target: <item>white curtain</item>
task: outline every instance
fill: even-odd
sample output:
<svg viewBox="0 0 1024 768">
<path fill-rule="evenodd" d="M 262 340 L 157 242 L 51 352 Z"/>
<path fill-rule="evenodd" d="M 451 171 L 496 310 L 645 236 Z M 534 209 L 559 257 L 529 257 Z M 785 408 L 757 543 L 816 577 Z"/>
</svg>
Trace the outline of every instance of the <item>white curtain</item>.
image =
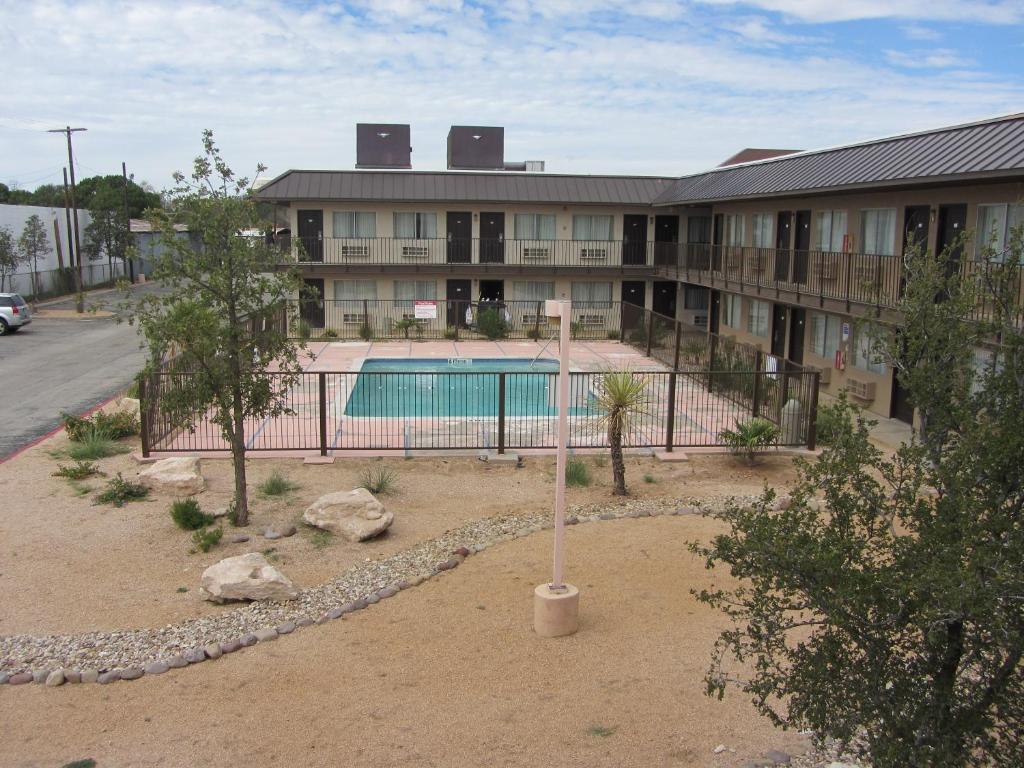
<svg viewBox="0 0 1024 768">
<path fill-rule="evenodd" d="M 334 212 L 333 217 L 333 236 L 337 238 L 376 238 L 376 214 L 372 212 Z"/>
<path fill-rule="evenodd" d="M 540 301 L 554 298 L 555 291 L 553 282 L 526 281 L 514 281 L 512 287 L 512 296 L 513 300 L 527 301 Z"/>
<path fill-rule="evenodd" d="M 607 241 L 612 240 L 612 215 L 583 215 L 573 215 L 573 240 L 582 240 Z"/>
<path fill-rule="evenodd" d="M 843 248 L 843 243 L 847 230 L 847 212 L 843 210 L 817 211 L 816 218 L 816 229 L 815 250 L 841 252 Z"/>
<path fill-rule="evenodd" d="M 579 303 L 610 302 L 612 297 L 612 284 L 601 282 L 573 282 L 571 285 L 571 299 L 573 303 Z"/>
<path fill-rule="evenodd" d="M 867 254 L 880 255 L 893 255 L 895 251 L 895 209 L 869 209 L 861 211 L 861 240 L 863 252 Z"/>
<path fill-rule="evenodd" d="M 768 335 L 768 323 L 769 305 L 765 302 L 754 300 L 750 300 L 749 309 L 747 320 L 747 328 L 748 332 L 758 336 L 765 337 Z"/>
<path fill-rule="evenodd" d="M 873 343 L 870 335 L 867 331 L 862 329 L 855 334 L 854 355 L 854 366 L 860 369 L 878 374 L 884 374 L 886 369 L 885 363 L 872 351 Z"/>
<path fill-rule="evenodd" d="M 515 214 L 514 221 L 514 228 L 515 238 L 521 240 L 555 240 L 555 216 L 551 214 Z"/>
<path fill-rule="evenodd" d="M 812 313 L 811 320 L 812 351 L 816 354 L 829 359 L 833 358 L 840 345 L 841 339 L 841 320 L 837 317 L 823 314 Z"/>
<path fill-rule="evenodd" d="M 334 300 L 375 300 L 377 297 L 377 286 L 376 281 L 370 280 L 334 280 Z"/>
<path fill-rule="evenodd" d="M 394 280 L 394 298 L 397 300 L 436 300 L 437 296 L 437 281 Z"/>
<path fill-rule="evenodd" d="M 768 248 L 773 247 L 772 234 L 773 215 L 764 213 L 766 214 L 754 214 L 753 219 L 753 246 L 759 248 Z"/>
<path fill-rule="evenodd" d="M 724 244 L 731 246 L 742 246 L 744 238 L 744 216 L 737 214 L 726 214 L 724 217 Z"/>
<path fill-rule="evenodd" d="M 435 213 L 421 213 L 395 212 L 394 217 L 394 237 L 408 239 L 432 239 L 437 237 L 437 217 Z"/>
</svg>

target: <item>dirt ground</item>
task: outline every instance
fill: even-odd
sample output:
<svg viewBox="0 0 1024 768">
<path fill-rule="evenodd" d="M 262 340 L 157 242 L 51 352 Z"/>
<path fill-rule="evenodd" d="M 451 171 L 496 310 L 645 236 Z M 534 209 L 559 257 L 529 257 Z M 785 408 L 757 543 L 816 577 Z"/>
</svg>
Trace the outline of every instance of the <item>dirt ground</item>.
<svg viewBox="0 0 1024 768">
<path fill-rule="evenodd" d="M 201 600 L 197 590 L 202 570 L 226 556 L 273 547 L 279 559 L 275 564 L 300 587 L 314 586 L 335 577 L 363 558 L 375 558 L 399 551 L 474 519 L 509 511 L 550 510 L 553 496 L 554 456 L 529 456 L 523 469 L 484 463 L 473 457 L 434 458 L 340 459 L 332 465 L 303 465 L 301 459 L 250 459 L 251 524 L 244 530 L 226 525 L 224 542 L 207 554 L 192 553 L 190 534 L 175 527 L 168 512 L 173 498 L 161 494 L 117 508 L 97 505 L 91 500 L 105 479 L 83 481 L 95 492 L 79 497 L 68 481 L 50 475 L 62 461 L 50 455 L 68 444 L 61 433 L 0 466 L 0 609 L 0 634 L 41 634 L 160 626 L 229 609 Z M 723 454 L 691 456 L 688 462 L 664 463 L 650 457 L 628 457 L 627 478 L 634 496 L 641 498 L 760 492 L 765 481 L 785 485 L 795 477 L 789 457 L 768 457 L 752 469 Z M 388 534 L 365 544 L 349 544 L 335 536 L 324 546 L 300 520 L 304 508 L 324 493 L 357 487 L 363 470 L 374 465 L 388 465 L 397 475 L 396 491 L 381 499 L 397 516 Z M 207 511 L 228 505 L 232 488 L 231 465 L 227 459 L 202 460 L 208 489 L 197 497 Z M 610 500 L 611 469 L 586 456 L 595 481 L 591 487 L 569 489 L 569 504 Z M 300 487 L 283 497 L 265 498 L 255 489 L 276 469 Z M 141 468 L 129 455 L 97 461 L 106 475 L 133 478 Z M 272 541 L 261 538 L 265 526 L 294 522 L 300 531 L 293 537 Z M 249 543 L 227 544 L 228 535 L 242 530 L 253 538 Z"/>
<path fill-rule="evenodd" d="M 572 637 L 544 640 L 532 633 L 532 588 L 549 576 L 552 534 L 546 531 L 488 549 L 455 570 L 354 615 L 188 669 L 128 684 L 4 687 L 0 692 L 0 766 L 57 766 L 92 757 L 99 766 L 615 766 L 738 766 L 775 748 L 797 754 L 806 747 L 802 736 L 776 730 L 737 692 L 720 702 L 704 696 L 702 679 L 722 617 L 694 600 L 690 592 L 727 577 L 706 568 L 684 548 L 688 539 L 706 539 L 718 524 L 693 515 L 592 523 L 567 529 L 568 577 L 581 588 L 581 630 Z M 482 503 L 515 486 L 516 471 L 459 464 L 442 483 L 459 500 L 489 486 Z M 691 480 L 711 489 L 713 477 L 728 487 L 725 460 L 699 460 L 689 465 L 661 468 L 663 485 Z M 106 570 L 132 539 L 106 540 Z M 102 602 L 113 577 L 105 576 L 105 584 L 80 587 Z M 111 513 L 88 508 L 66 514 L 74 521 Z M 150 589 L 156 576 L 124 569 L 124 581 L 142 577 Z M 430 476 L 403 463 L 403 482 Z M 62 545 L 54 542 L 45 564 L 59 563 Z M 168 541 L 151 523 L 152 547 Z M 165 516 L 156 512 L 132 510 L 138 517 Z M 712 754 L 719 743 L 735 751 Z M 412 501 L 415 491 L 408 486 L 402 498 Z M 540 499 L 529 484 L 523 496 Z M 51 606 L 47 621 L 59 620 Z M 19 592 L 18 604 L 32 598 Z M 166 556 L 154 552 L 154 565 Z M 330 472 L 351 472 L 343 465 Z"/>
</svg>

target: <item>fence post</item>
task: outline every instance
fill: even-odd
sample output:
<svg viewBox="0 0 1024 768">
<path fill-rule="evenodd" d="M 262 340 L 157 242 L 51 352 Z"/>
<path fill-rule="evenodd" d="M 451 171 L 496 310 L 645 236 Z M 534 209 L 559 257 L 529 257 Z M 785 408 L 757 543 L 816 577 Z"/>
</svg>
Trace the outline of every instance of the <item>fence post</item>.
<svg viewBox="0 0 1024 768">
<path fill-rule="evenodd" d="M 820 372 L 814 371 L 811 378 L 812 386 L 810 409 L 808 416 L 807 444 L 808 450 L 815 450 L 816 446 L 816 423 L 820 381 Z M 804 373 L 802 375 L 806 376 L 808 374 Z"/>
<path fill-rule="evenodd" d="M 763 367 L 763 353 L 759 348 L 755 354 L 755 364 L 752 401 L 752 416 L 756 417 L 759 416 L 761 393 L 761 371 Z"/>
<path fill-rule="evenodd" d="M 650 358 L 651 354 L 653 337 L 654 317 L 655 316 L 653 311 L 649 311 L 649 315 L 646 345 L 646 356 Z"/>
<path fill-rule="evenodd" d="M 712 393 L 713 375 L 715 363 L 715 358 L 717 343 L 717 335 L 709 332 L 708 357 L 708 377 L 707 390 L 710 395 Z"/>
<path fill-rule="evenodd" d="M 148 398 L 147 375 L 144 373 L 138 377 L 138 384 L 140 404 L 140 425 L 142 456 L 147 459 L 150 455 L 151 448 L 150 441 L 150 430 L 151 422 L 148 410 Z"/>
<path fill-rule="evenodd" d="M 674 369 L 669 375 L 669 387 L 668 408 L 666 430 L 666 441 L 665 448 L 666 452 L 673 452 L 674 439 L 675 406 L 676 396 L 677 374 Z"/>
<path fill-rule="evenodd" d="M 506 380 L 506 372 L 500 372 L 498 383 L 498 454 L 505 454 L 505 402 Z"/>
<path fill-rule="evenodd" d="M 320 456 L 327 456 L 327 422 L 326 373 L 321 371 L 318 375 L 319 403 L 319 432 Z"/>
<path fill-rule="evenodd" d="M 363 323 L 366 327 L 372 331 L 372 327 L 370 324 L 370 317 L 368 311 L 368 301 L 365 299 L 363 299 Z"/>
<path fill-rule="evenodd" d="M 681 339 L 681 330 L 682 326 L 681 322 L 677 320 L 676 325 L 675 345 L 674 356 L 673 371 L 677 371 L 679 368 L 680 355 Z"/>
<path fill-rule="evenodd" d="M 460 303 L 457 299 L 454 303 L 455 305 L 455 335 L 454 340 L 459 341 L 459 330 L 464 318 L 464 314 L 461 310 Z"/>
<path fill-rule="evenodd" d="M 540 319 L 542 315 L 543 311 L 542 301 L 538 301 L 536 306 L 535 319 L 535 340 L 538 341 L 540 340 Z"/>
</svg>

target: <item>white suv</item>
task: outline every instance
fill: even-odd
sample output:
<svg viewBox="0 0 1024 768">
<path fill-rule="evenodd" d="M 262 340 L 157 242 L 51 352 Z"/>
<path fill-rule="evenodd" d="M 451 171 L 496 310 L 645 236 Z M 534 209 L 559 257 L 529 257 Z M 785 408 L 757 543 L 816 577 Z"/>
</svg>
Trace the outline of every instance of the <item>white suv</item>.
<svg viewBox="0 0 1024 768">
<path fill-rule="evenodd" d="M 12 293 L 0 293 L 0 336 L 15 332 L 22 327 L 31 323 L 31 316 L 29 308 L 20 295 Z"/>
</svg>

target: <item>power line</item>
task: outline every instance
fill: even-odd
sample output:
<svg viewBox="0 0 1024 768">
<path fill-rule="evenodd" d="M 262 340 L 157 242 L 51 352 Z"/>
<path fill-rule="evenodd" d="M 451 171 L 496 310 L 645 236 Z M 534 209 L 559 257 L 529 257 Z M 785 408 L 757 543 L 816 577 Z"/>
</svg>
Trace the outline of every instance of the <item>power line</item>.
<svg viewBox="0 0 1024 768">
<path fill-rule="evenodd" d="M 46 132 L 55 133 L 62 133 L 66 135 L 69 165 L 71 177 L 71 201 L 74 223 L 74 232 L 75 250 L 78 255 L 78 269 L 77 273 L 78 291 L 78 312 L 84 312 L 84 300 L 82 292 L 82 264 L 79 237 L 79 229 L 78 214 L 75 196 L 76 195 L 74 161 L 72 145 L 72 134 L 76 132 L 85 132 L 87 128 L 73 128 L 67 126 L 62 129 L 50 129 Z"/>
</svg>

